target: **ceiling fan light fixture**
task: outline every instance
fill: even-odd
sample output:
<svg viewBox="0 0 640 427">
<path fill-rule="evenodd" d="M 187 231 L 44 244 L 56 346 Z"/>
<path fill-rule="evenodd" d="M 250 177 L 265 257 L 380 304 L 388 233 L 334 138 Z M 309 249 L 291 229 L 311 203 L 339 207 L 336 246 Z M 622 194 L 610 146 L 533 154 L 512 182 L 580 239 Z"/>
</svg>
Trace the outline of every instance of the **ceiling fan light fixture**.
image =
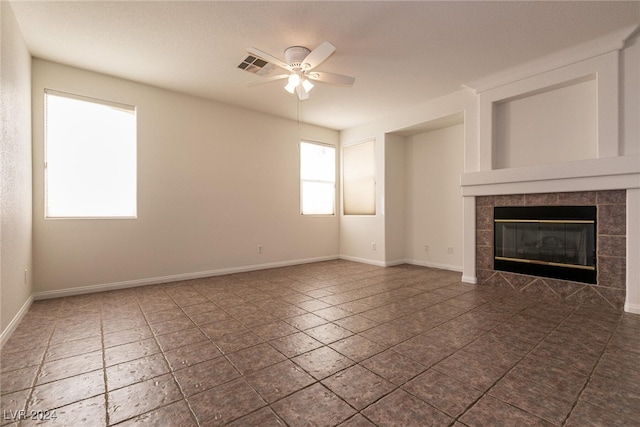
<svg viewBox="0 0 640 427">
<path fill-rule="evenodd" d="M 289 76 L 287 85 L 285 87 L 285 91 L 286 89 L 289 93 L 293 94 L 295 90 L 298 86 L 300 83 L 300 77 L 297 73 L 293 73 Z"/>
<path fill-rule="evenodd" d="M 314 86 L 308 79 L 304 79 L 302 83 L 302 86 L 305 91 L 306 92 L 308 93 Z"/>
</svg>

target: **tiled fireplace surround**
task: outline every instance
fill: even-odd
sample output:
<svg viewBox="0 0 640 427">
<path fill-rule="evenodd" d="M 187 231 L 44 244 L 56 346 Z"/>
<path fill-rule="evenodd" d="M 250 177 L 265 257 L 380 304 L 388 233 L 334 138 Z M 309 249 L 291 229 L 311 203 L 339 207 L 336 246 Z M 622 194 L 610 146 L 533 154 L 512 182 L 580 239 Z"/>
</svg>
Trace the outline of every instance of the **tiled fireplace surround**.
<svg viewBox="0 0 640 427">
<path fill-rule="evenodd" d="M 476 197 L 476 263 L 478 284 L 512 288 L 521 292 L 542 295 L 549 298 L 579 303 L 586 303 L 623 309 L 626 295 L 626 190 L 610 190 L 604 191 L 502 195 Z M 493 270 L 493 207 L 498 206 L 554 206 L 556 205 L 582 205 L 597 206 L 597 285 L 591 285 L 569 281 L 531 276 L 522 274 Z"/>
</svg>

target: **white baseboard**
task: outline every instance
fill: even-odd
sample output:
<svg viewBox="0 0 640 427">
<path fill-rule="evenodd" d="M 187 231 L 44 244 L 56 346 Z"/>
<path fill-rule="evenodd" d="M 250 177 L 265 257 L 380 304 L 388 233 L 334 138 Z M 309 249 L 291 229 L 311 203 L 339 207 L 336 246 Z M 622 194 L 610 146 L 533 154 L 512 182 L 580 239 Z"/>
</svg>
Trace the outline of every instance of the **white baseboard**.
<svg viewBox="0 0 640 427">
<path fill-rule="evenodd" d="M 342 255 L 340 255 L 340 259 L 357 262 L 381 267 L 385 267 L 388 265 L 383 261 L 381 261 L 369 259 L 350 256 Z"/>
<path fill-rule="evenodd" d="M 461 281 L 465 283 L 474 284 L 478 284 L 477 277 L 469 276 L 464 276 L 463 274 Z"/>
<path fill-rule="evenodd" d="M 23 305 L 5 329 L 0 335 L 0 349 L 1 349 L 17 327 L 27 312 L 34 300 L 34 296 L 32 294 Z"/>
<path fill-rule="evenodd" d="M 426 267 L 446 270 L 450 271 L 461 272 L 463 271 L 461 266 L 448 264 L 430 262 L 422 260 L 405 259 L 404 263 L 420 266 L 424 266 Z"/>
<path fill-rule="evenodd" d="M 630 313 L 636 314 L 640 314 L 640 305 L 636 304 L 634 304 L 626 303 L 624 307 L 624 311 Z"/>
<path fill-rule="evenodd" d="M 244 272 L 245 272 L 311 263 L 340 259 L 336 256 L 317 257 L 311 258 L 253 265 L 181 274 L 133 280 L 70 288 L 48 291 L 36 292 L 33 296 L 34 300 L 39 300 L 71 296 L 106 291 L 124 289 L 134 287 L 165 283 L 223 275 Z"/>
</svg>

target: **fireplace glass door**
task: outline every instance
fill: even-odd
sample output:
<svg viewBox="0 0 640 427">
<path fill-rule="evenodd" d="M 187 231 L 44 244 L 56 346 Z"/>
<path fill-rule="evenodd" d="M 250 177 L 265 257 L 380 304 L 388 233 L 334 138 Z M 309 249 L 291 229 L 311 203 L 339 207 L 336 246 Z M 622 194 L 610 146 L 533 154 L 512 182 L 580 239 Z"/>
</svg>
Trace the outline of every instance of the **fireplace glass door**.
<svg viewBox="0 0 640 427">
<path fill-rule="evenodd" d="M 511 215 L 502 212 L 496 214 L 494 226 L 494 269 L 572 280 L 595 284 L 596 259 L 595 242 L 595 211 L 593 218 L 572 218 L 559 219 L 557 215 L 546 213 L 540 208 L 535 208 L 524 215 L 521 207 Z"/>
</svg>

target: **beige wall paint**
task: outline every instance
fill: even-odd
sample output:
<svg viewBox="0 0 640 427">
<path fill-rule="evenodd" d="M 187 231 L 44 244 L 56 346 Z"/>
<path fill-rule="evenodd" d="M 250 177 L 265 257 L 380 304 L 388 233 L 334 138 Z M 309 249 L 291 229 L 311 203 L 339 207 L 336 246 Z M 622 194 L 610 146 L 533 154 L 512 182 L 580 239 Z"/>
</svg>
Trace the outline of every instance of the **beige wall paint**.
<svg viewBox="0 0 640 427">
<path fill-rule="evenodd" d="M 495 169 L 523 167 L 565 162 L 586 159 L 598 158 L 597 105 L 597 84 L 595 78 L 586 81 L 574 82 L 563 87 L 500 103 L 495 106 L 495 128 L 494 155 Z"/>
<path fill-rule="evenodd" d="M 31 60 L 12 10 L 8 2 L 0 2 L 1 40 L 0 99 L 1 137 L 2 145 L 0 163 L 0 299 L 0 324 L 3 341 L 15 326 L 12 322 L 21 311 L 27 308 L 31 300 L 32 288 L 32 228 L 31 125 L 31 98 L 30 94 Z"/>
<path fill-rule="evenodd" d="M 420 134 L 406 138 L 405 177 L 406 195 L 405 224 L 405 258 L 415 264 L 444 268 L 458 271 L 462 271 L 463 253 L 463 204 L 459 180 L 463 170 L 464 148 L 464 125 L 458 125 Z M 453 253 L 448 253 L 448 248 L 452 248 Z M 430 247 L 425 251 L 425 244 Z"/>
<path fill-rule="evenodd" d="M 34 160 L 34 233 L 35 290 L 37 296 L 54 296 L 88 286 L 114 287 L 268 266 L 338 257 L 338 216 L 302 217 L 299 212 L 299 138 L 338 145 L 338 132 L 308 125 L 300 127 L 294 122 L 95 73 L 36 59 L 33 66 Z M 43 134 L 43 92 L 45 88 L 94 97 L 136 106 L 138 126 L 138 218 L 119 220 L 79 219 L 44 219 Z M 258 253 L 258 245 L 263 246 L 263 253 Z"/>
</svg>

